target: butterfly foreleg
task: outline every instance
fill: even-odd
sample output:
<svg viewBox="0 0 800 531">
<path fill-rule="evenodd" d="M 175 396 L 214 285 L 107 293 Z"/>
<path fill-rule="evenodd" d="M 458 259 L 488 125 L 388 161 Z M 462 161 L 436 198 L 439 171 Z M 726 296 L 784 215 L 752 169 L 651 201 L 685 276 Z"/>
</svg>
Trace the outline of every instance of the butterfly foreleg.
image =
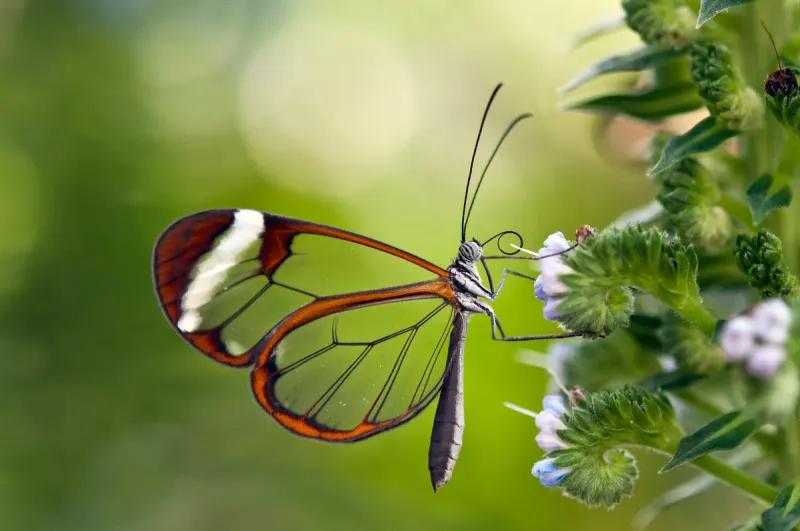
<svg viewBox="0 0 800 531">
<path fill-rule="evenodd" d="M 498 296 L 501 290 L 504 285 L 507 275 L 512 275 L 527 279 L 532 281 L 536 281 L 536 277 L 529 275 L 513 270 L 507 268 L 503 268 L 499 282 L 496 289 L 493 286 L 492 279 L 490 274 L 487 268 L 487 278 L 490 284 L 490 289 L 492 292 L 492 300 Z"/>
<path fill-rule="evenodd" d="M 492 323 L 492 336 L 494 340 L 503 341 L 523 341 L 547 339 L 553 339 L 575 337 L 582 336 L 588 332 L 584 331 L 574 331 L 552 334 L 529 335 L 515 336 L 510 336 L 506 335 L 498 318 L 494 312 L 488 313 Z"/>
</svg>

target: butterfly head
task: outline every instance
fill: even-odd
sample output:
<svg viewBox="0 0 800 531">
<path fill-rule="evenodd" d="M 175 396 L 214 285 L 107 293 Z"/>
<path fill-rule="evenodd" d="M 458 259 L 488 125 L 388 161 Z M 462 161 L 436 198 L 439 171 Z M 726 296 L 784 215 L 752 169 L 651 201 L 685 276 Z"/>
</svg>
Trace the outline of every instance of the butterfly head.
<svg viewBox="0 0 800 531">
<path fill-rule="evenodd" d="M 458 260 L 467 263 L 475 263 L 480 260 L 483 253 L 483 248 L 477 240 L 473 239 L 472 241 L 465 241 L 460 245 L 458 253 Z"/>
</svg>

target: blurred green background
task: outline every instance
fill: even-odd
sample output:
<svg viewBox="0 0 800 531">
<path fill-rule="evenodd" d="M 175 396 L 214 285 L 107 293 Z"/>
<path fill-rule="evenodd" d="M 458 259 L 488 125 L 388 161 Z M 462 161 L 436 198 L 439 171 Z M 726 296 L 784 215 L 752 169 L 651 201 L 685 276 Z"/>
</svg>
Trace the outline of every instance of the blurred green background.
<svg viewBox="0 0 800 531">
<path fill-rule="evenodd" d="M 530 248 L 558 229 L 568 234 L 585 222 L 602 228 L 621 212 L 652 198 L 653 188 L 638 172 L 610 165 L 593 149 L 590 117 L 558 113 L 555 88 L 594 59 L 636 42 L 625 32 L 569 53 L 570 34 L 619 8 L 612 0 L 419 2 L 220 0 L 0 0 L 0 219 L 4 228 L 0 247 L 0 530 L 133 530 L 424 529 L 627 529 L 636 511 L 688 472 L 656 478 L 661 459 L 642 456 L 637 495 L 613 511 L 589 510 L 541 486 L 529 471 L 539 454 L 532 420 L 503 408 L 503 400 L 538 409 L 547 378 L 543 372 L 513 361 L 519 345 L 492 343 L 486 319 L 472 320 L 466 355 L 466 440 L 453 481 L 434 496 L 425 467 L 433 407 L 405 427 L 354 445 L 328 445 L 292 436 L 262 412 L 251 398 L 246 372 L 219 366 L 197 354 L 171 330 L 155 303 L 149 266 L 152 243 L 172 219 L 205 208 L 237 205 L 301 217 L 369 234 L 446 266 L 457 251 L 461 195 L 481 111 L 495 82 L 506 82 L 489 120 L 481 161 L 512 116 L 526 110 L 536 114 L 516 131 L 498 157 L 476 206 L 469 234 L 482 238 L 511 227 L 523 233 Z M 522 280 L 504 293 L 496 307 L 510 333 L 553 332 Z M 709 504 L 741 501 L 721 488 L 660 518 L 652 529 L 708 529 L 732 517 L 698 513 Z"/>
</svg>

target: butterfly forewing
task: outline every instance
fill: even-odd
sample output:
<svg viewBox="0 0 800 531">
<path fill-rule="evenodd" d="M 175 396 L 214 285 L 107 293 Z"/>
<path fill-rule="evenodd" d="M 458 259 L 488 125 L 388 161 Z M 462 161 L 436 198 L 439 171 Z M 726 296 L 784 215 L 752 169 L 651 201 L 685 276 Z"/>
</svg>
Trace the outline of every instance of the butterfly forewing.
<svg viewBox="0 0 800 531">
<path fill-rule="evenodd" d="M 430 272 L 413 263 L 398 259 L 394 256 L 363 245 L 354 245 L 353 242 L 324 235 L 303 233 L 293 237 L 291 244 L 292 254 L 273 276 L 273 280 L 284 285 L 295 287 L 314 294 L 320 297 L 373 289 L 428 280 L 434 277 Z"/>
</svg>

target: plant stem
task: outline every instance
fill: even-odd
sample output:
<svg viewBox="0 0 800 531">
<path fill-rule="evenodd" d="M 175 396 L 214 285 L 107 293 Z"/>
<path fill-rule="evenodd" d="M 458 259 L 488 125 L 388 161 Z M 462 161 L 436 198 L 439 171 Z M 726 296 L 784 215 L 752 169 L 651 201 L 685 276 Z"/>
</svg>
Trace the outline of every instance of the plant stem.
<svg viewBox="0 0 800 531">
<path fill-rule="evenodd" d="M 715 329 L 717 320 L 702 304 L 698 296 L 689 300 L 682 305 L 672 308 L 677 312 L 687 321 L 693 324 L 710 337 L 713 333 Z"/>
<path fill-rule="evenodd" d="M 752 215 L 748 204 L 728 194 L 722 193 L 719 198 L 719 205 L 723 208 L 738 222 L 748 225 L 752 224 Z"/>
<path fill-rule="evenodd" d="M 782 465 L 779 470 L 779 478 L 782 484 L 788 482 L 798 474 L 798 458 L 800 458 L 800 448 L 798 448 L 798 442 L 800 438 L 798 431 L 798 424 L 795 418 L 791 418 L 780 427 L 778 434 L 784 444 L 781 449 L 780 458 Z"/>
<path fill-rule="evenodd" d="M 798 265 L 798 248 L 800 244 L 798 240 L 798 229 L 797 224 L 800 220 L 800 201 L 794 200 L 787 208 L 779 209 L 779 236 L 783 246 L 784 260 L 790 271 L 796 272 Z M 800 158 L 798 154 L 800 150 L 800 138 L 797 134 L 789 133 L 783 148 L 782 154 L 775 175 L 774 187 L 789 185 L 795 191 L 800 184 Z"/>
<path fill-rule="evenodd" d="M 747 494 L 755 500 L 769 506 L 773 504 L 779 492 L 778 489 L 759 480 L 729 465 L 717 458 L 710 455 L 704 455 L 690 462 L 690 464 L 716 477 L 721 481 L 739 489 Z"/>
</svg>

